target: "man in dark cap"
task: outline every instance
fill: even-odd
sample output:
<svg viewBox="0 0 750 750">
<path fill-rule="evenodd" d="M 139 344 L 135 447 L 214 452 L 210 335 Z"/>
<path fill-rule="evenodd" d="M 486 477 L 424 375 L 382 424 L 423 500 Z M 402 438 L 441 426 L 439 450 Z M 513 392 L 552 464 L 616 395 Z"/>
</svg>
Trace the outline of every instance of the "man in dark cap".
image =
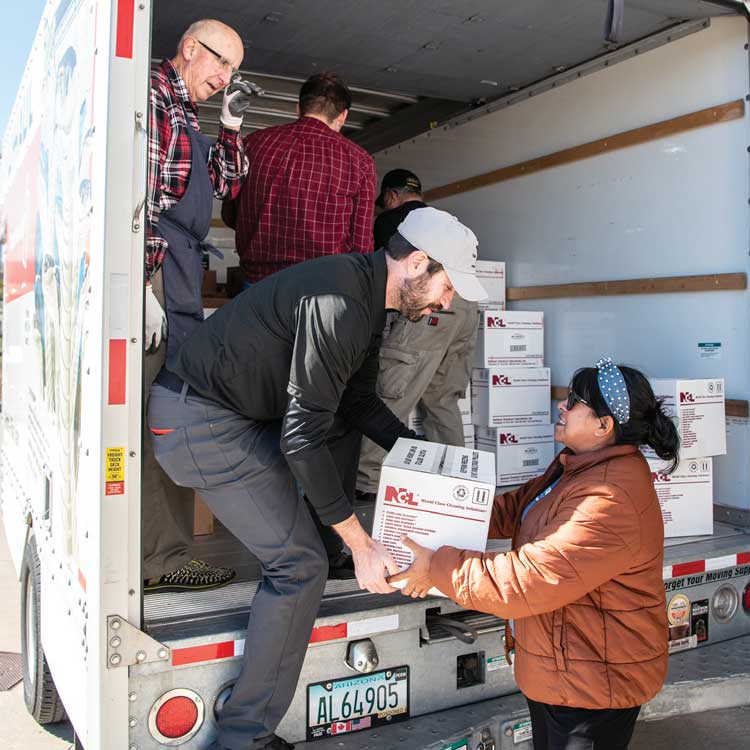
<svg viewBox="0 0 750 750">
<path fill-rule="evenodd" d="M 395 169 L 387 173 L 382 180 L 380 193 L 374 204 L 381 210 L 374 224 L 374 245 L 376 249 L 386 246 L 389 239 L 396 231 L 399 224 L 405 219 L 409 212 L 417 208 L 423 208 L 428 205 L 423 202 L 421 181 L 416 174 L 406 169 Z"/>
<path fill-rule="evenodd" d="M 423 418 L 423 431 L 429 441 L 464 446 L 463 426 L 458 401 L 466 390 L 469 381 L 477 333 L 477 306 L 475 302 L 468 302 L 456 294 L 450 310 L 438 311 L 417 321 L 401 315 L 392 320 L 380 353 L 380 369 L 377 386 L 379 396 L 402 421 L 406 422 L 414 409 L 419 408 Z M 386 247 L 412 211 L 428 207 L 423 201 L 421 181 L 415 173 L 407 169 L 394 169 L 384 175 L 376 205 L 382 209 L 374 224 L 375 248 Z M 385 451 L 366 437 L 363 441 L 357 477 L 357 494 L 360 499 L 374 501 Z"/>
</svg>

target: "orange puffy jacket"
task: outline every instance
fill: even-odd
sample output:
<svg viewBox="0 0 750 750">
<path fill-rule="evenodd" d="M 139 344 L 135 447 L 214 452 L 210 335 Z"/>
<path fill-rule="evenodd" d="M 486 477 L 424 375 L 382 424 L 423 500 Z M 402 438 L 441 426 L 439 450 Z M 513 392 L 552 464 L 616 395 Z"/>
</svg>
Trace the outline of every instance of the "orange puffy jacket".
<svg viewBox="0 0 750 750">
<path fill-rule="evenodd" d="M 563 450 L 543 476 L 495 498 L 489 538 L 513 538 L 513 550 L 506 553 L 479 553 L 442 546 L 432 557 L 431 574 L 437 588 L 463 606 L 514 620 L 516 658 L 515 675 L 520 689 L 529 699 L 550 704 L 595 709 L 634 707 L 645 703 L 660 690 L 667 672 L 668 632 L 662 574 L 663 552 L 663 522 L 647 461 L 635 446 L 614 446 L 579 456 Z M 558 477 L 560 482 L 521 519 L 524 508 Z"/>
</svg>

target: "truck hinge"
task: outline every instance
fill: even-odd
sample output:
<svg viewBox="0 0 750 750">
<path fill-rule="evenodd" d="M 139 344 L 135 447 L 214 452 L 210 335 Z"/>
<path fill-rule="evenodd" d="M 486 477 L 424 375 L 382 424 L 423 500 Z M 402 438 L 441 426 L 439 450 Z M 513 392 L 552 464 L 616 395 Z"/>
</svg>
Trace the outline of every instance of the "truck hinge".
<svg viewBox="0 0 750 750">
<path fill-rule="evenodd" d="M 750 21 L 750 2 L 747 0 L 707 0 L 710 4 L 725 7 L 735 11 L 738 15 L 743 15 Z"/>
<path fill-rule="evenodd" d="M 109 615 L 107 619 L 107 668 L 111 669 L 138 664 L 168 661 L 171 652 L 169 648 L 132 625 L 124 618 L 118 615 Z"/>
</svg>

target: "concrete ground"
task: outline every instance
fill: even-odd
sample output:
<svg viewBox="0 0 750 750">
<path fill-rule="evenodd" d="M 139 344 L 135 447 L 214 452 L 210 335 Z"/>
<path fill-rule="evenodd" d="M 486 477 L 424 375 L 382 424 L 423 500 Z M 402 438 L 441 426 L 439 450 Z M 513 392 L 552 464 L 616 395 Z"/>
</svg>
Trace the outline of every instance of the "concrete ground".
<svg viewBox="0 0 750 750">
<path fill-rule="evenodd" d="M 24 704 L 22 683 L 20 683 L 8 691 L 0 692 L 0 749 L 5 750 L 67 750 L 73 741 L 73 731 L 71 725 L 67 722 L 49 727 L 49 731 L 39 726 L 28 713 Z M 4 603 L 3 615 L 0 619 L 0 651 L 20 653 L 20 588 L 10 556 L 4 532 L 0 532 L 0 601 Z"/>
</svg>

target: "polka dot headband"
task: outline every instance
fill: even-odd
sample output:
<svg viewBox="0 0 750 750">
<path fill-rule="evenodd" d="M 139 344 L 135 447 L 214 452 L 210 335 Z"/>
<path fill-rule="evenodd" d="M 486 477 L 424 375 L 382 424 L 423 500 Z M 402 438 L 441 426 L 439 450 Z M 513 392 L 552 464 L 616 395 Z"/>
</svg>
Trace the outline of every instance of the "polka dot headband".
<svg viewBox="0 0 750 750">
<path fill-rule="evenodd" d="M 625 380 L 621 370 L 615 365 L 610 357 L 603 357 L 597 363 L 597 379 L 600 392 L 609 409 L 619 424 L 628 422 L 630 415 L 630 399 Z"/>
</svg>

